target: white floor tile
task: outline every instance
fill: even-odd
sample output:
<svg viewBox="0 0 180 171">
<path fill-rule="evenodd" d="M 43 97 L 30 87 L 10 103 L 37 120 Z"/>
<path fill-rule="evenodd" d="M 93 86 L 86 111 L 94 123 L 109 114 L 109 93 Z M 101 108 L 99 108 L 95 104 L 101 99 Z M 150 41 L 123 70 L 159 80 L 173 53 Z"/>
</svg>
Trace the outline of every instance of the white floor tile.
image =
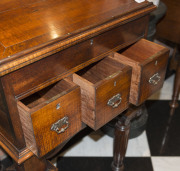
<svg viewBox="0 0 180 171">
<path fill-rule="evenodd" d="M 50 162 L 56 167 L 57 167 L 57 158 L 55 156 Z"/>
<path fill-rule="evenodd" d="M 180 157 L 152 157 L 152 162 L 154 170 L 155 171 L 180 171 Z"/>
<path fill-rule="evenodd" d="M 104 135 L 101 131 L 97 131 L 90 134 L 90 135 L 85 137 L 79 142 L 63 153 L 59 155 L 63 156 L 112 156 L 112 151 L 113 139 L 110 137 L 106 135 Z"/>
<path fill-rule="evenodd" d="M 7 155 L 0 147 L 0 161 L 4 160 L 7 156 Z"/>
<path fill-rule="evenodd" d="M 84 137 L 81 141 L 76 144 L 61 154 L 59 155 L 62 156 L 103 156 L 107 156 L 111 157 L 113 153 L 113 138 L 103 134 L 101 131 L 91 133 L 89 136 Z M 142 135 L 137 138 L 129 140 L 129 142 L 126 156 L 139 156 L 137 157 L 146 156 L 150 156 L 150 153 L 146 135 L 145 131 Z"/>
<path fill-rule="evenodd" d="M 139 137 L 129 140 L 128 144 L 128 148 L 127 151 L 126 156 L 131 157 L 131 156 L 134 157 L 149 157 L 150 155 L 150 151 L 147 138 L 145 130 Z"/>
</svg>

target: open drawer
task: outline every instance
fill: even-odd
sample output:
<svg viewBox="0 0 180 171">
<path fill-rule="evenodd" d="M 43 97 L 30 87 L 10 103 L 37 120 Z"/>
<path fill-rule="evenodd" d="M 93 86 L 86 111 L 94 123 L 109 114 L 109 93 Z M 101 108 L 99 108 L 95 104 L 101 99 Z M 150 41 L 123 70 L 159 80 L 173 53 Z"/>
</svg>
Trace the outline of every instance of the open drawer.
<svg viewBox="0 0 180 171">
<path fill-rule="evenodd" d="M 111 58 L 107 57 L 87 67 L 80 71 L 76 74 L 73 74 L 73 82 L 77 84 L 81 87 L 82 111 L 82 121 L 86 124 L 92 128 L 96 130 L 108 122 L 126 109 L 128 108 L 129 102 L 129 96 L 131 77 L 131 73 L 132 71 L 130 67 L 122 64 L 116 60 Z"/>
<path fill-rule="evenodd" d="M 123 51 L 121 54 L 118 53 L 114 53 L 114 59 L 118 60 L 124 64 L 131 66 L 133 70 L 132 72 L 132 76 L 130 94 L 130 103 L 135 104 L 133 105 L 138 105 L 142 103 L 150 96 L 155 92 L 160 89 L 163 85 L 164 80 L 166 71 L 167 61 L 168 63 L 169 50 L 166 48 L 162 46 L 144 39 L 141 39 L 141 40 Z"/>
<path fill-rule="evenodd" d="M 68 139 L 76 133 L 81 129 L 81 114 L 80 87 L 76 85 L 68 79 L 64 79 L 48 87 L 47 87 L 40 91 L 18 102 L 18 108 L 20 117 L 22 124 L 24 135 L 25 135 L 26 145 L 39 157 L 44 155 L 57 146 Z"/>
</svg>

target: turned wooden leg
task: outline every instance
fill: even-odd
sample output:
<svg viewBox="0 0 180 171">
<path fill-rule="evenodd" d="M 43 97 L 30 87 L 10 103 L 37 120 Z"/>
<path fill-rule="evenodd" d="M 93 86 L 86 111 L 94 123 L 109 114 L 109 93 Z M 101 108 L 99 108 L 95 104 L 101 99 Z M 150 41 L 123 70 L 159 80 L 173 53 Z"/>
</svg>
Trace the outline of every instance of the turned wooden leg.
<svg viewBox="0 0 180 171">
<path fill-rule="evenodd" d="M 123 171 L 124 169 L 123 161 L 125 156 L 127 147 L 129 134 L 130 126 L 130 122 L 125 122 L 123 118 L 120 118 L 116 124 L 115 127 L 115 131 L 114 144 L 113 157 L 112 170 L 115 171 Z"/>
<path fill-rule="evenodd" d="M 180 58 L 178 62 L 178 67 L 177 68 L 175 77 L 174 82 L 174 87 L 173 91 L 172 102 L 170 104 L 171 110 L 171 114 L 175 113 L 174 112 L 174 109 L 178 107 L 178 101 L 177 103 L 180 91 Z"/>
<path fill-rule="evenodd" d="M 33 156 L 27 160 L 23 163 L 19 165 L 16 163 L 14 163 L 14 165 L 6 169 L 8 171 L 57 171 L 57 168 L 52 165 L 49 161 L 45 160 L 45 158 L 42 158 L 40 159 L 35 156 Z"/>
<path fill-rule="evenodd" d="M 128 141 L 130 129 L 130 122 L 132 119 L 137 117 L 141 115 L 143 110 L 143 105 L 138 107 L 131 105 L 127 111 L 121 116 L 120 117 L 117 122 L 115 126 L 114 144 L 113 149 L 113 155 L 112 170 L 115 171 L 123 171 L 124 169 L 123 161 L 126 153 Z"/>
</svg>

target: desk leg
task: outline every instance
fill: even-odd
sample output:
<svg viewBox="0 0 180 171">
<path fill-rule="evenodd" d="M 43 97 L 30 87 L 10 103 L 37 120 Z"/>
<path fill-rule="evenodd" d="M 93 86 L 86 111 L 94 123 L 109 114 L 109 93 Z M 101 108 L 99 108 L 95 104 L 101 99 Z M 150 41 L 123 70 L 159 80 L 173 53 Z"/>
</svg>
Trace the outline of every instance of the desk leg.
<svg viewBox="0 0 180 171">
<path fill-rule="evenodd" d="M 115 133 L 114 142 L 113 157 L 112 170 L 115 171 L 123 171 L 124 169 L 123 161 L 125 156 L 127 147 L 129 134 L 130 126 L 130 122 L 124 122 L 124 120 L 120 118 L 116 124 L 115 127 Z"/>
<path fill-rule="evenodd" d="M 112 170 L 115 171 L 123 171 L 124 169 L 123 161 L 126 153 L 128 141 L 130 129 L 130 121 L 134 118 L 138 117 L 139 116 L 143 113 L 143 105 L 137 107 L 132 105 L 131 105 L 128 110 L 121 115 L 116 124 L 115 127 L 114 144 L 113 155 Z"/>
<path fill-rule="evenodd" d="M 175 108 L 179 107 L 178 106 L 178 101 L 177 103 L 180 91 L 180 59 L 179 59 L 177 68 L 174 82 L 174 87 L 173 91 L 172 102 L 170 103 L 171 111 L 171 115 L 175 114 L 174 113 Z"/>
<path fill-rule="evenodd" d="M 44 158 L 40 159 L 35 156 L 33 156 L 30 158 L 20 165 L 19 165 L 16 163 L 14 163 L 14 165 L 6 169 L 6 171 L 58 171 L 58 169 L 52 165 L 49 161 L 45 160 Z"/>
</svg>

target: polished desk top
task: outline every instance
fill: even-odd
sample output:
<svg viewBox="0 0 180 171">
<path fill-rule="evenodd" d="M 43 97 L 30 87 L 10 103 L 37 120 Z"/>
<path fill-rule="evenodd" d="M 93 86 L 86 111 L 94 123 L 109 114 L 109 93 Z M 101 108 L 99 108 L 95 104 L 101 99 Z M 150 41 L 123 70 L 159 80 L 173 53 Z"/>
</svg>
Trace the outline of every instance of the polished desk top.
<svg viewBox="0 0 180 171">
<path fill-rule="evenodd" d="M 133 0 L 113 0 L 109 1 L 105 0 L 93 0 L 89 1 L 85 0 L 71 0 L 67 1 L 59 0 L 27 0 L 29 1 L 21 0 L 18 1 L 14 0 L 1 0 L 0 5 L 0 16 L 1 20 L 0 25 L 0 61 L 1 65 L 0 70 L 0 75 L 3 75 L 13 70 L 13 67 L 20 68 L 20 64 L 27 65 L 25 63 L 29 61 L 33 62 L 37 60 L 36 57 L 63 46 L 70 44 L 93 34 L 98 31 L 112 26 L 120 22 L 122 22 L 137 15 L 148 13 L 155 8 L 150 2 L 137 3 Z M 31 53 L 40 49 L 39 54 L 35 53 L 27 58 L 27 54 Z"/>
</svg>

